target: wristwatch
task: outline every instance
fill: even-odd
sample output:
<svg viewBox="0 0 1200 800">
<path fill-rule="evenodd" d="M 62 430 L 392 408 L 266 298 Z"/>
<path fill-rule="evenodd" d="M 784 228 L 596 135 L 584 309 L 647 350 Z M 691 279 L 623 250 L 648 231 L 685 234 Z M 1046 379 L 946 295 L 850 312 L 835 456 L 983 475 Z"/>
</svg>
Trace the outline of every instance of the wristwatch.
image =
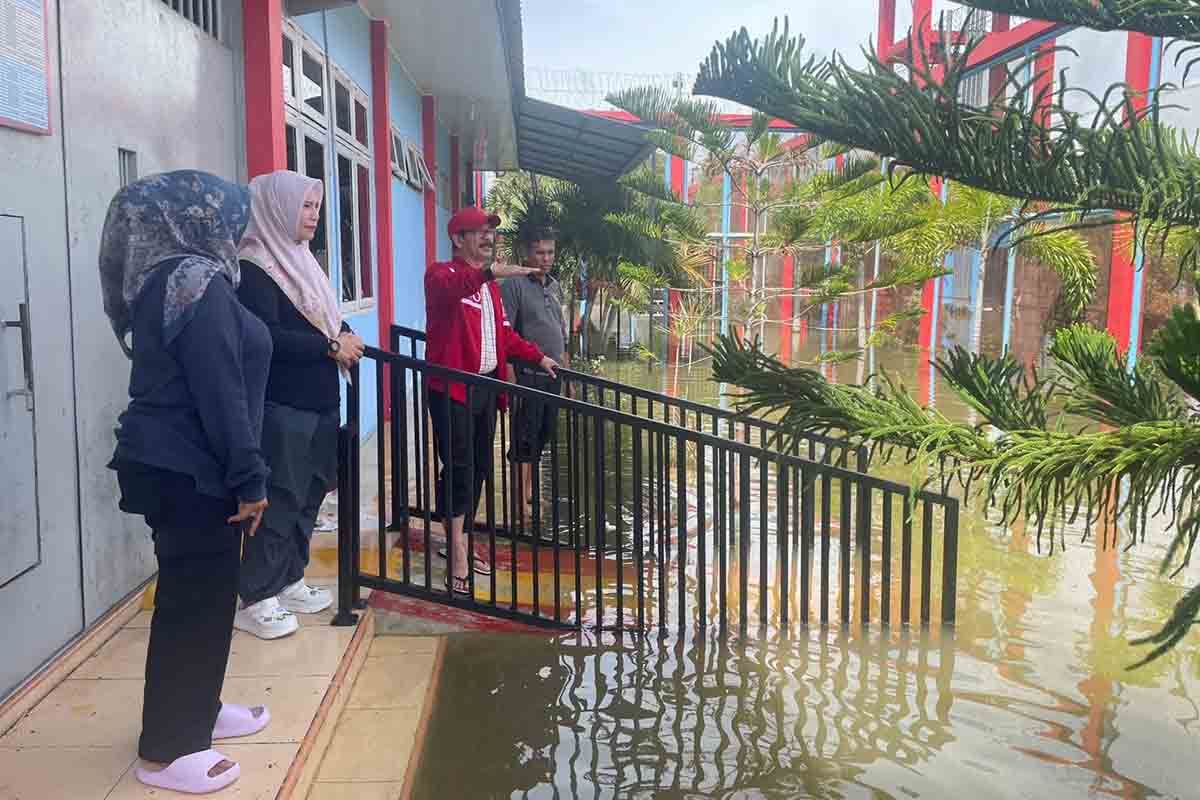
<svg viewBox="0 0 1200 800">
<path fill-rule="evenodd" d="M 336 339 L 329 339 L 328 344 L 328 352 L 331 356 L 339 354 L 341 348 L 340 341 Z"/>
</svg>

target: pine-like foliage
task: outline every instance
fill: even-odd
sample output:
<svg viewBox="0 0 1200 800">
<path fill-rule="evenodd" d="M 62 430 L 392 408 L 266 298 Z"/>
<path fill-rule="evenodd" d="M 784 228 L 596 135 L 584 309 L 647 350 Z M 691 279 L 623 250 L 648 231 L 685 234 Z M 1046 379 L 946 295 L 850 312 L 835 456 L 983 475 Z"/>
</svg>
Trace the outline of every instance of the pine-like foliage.
<svg viewBox="0 0 1200 800">
<path fill-rule="evenodd" d="M 1025 84 L 1010 78 L 1011 91 L 1001 92 L 985 107 L 972 107 L 959 100 L 975 43 L 948 55 L 939 81 L 920 56 L 924 42 L 910 40 L 908 52 L 898 58 L 908 68 L 903 76 L 865 49 L 866 69 L 856 69 L 836 54 L 829 60 L 805 54 L 804 37 L 790 34 L 786 22 L 761 39 L 752 39 L 744 28 L 716 47 L 700 69 L 694 92 L 737 101 L 791 122 L 822 137 L 890 157 L 893 169 L 903 167 L 1041 205 L 1029 221 L 1070 212 L 1077 225 L 1097 224 L 1096 213 L 1103 208 L 1128 212 L 1134 219 L 1166 226 L 1200 226 L 1200 160 L 1177 131 L 1156 122 L 1158 106 L 1153 102 L 1138 111 L 1120 84 L 1098 99 L 1095 116 L 1082 118 L 1039 89 L 1036 77 Z M 1048 105 L 1054 113 L 1033 116 L 1023 109 Z"/>
<path fill-rule="evenodd" d="M 963 5 L 989 11 L 1056 22 L 1098 30 L 1118 30 L 1135 31 L 1160 36 L 1200 41 L 1200 3 L 1195 0 L 957 0 Z"/>
</svg>

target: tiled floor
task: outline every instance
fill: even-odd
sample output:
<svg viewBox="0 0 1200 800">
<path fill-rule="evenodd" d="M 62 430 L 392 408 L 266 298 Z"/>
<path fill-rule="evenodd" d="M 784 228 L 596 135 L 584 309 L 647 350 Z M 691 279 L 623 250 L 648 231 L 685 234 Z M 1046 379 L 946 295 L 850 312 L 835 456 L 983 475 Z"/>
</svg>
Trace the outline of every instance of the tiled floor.
<svg viewBox="0 0 1200 800">
<path fill-rule="evenodd" d="M 427 690 L 435 673 L 440 639 L 436 637 L 405 636 L 376 638 L 336 727 L 308 797 L 312 800 L 338 800 L 342 798 L 360 800 L 395 800 L 400 797 L 419 731 Z"/>
<path fill-rule="evenodd" d="M 153 790 L 138 783 L 133 774 L 140 720 L 145 652 L 148 640 L 149 612 L 142 611 L 0 739 L 0 800 L 122 800 L 175 797 L 174 793 Z M 301 618 L 303 628 L 288 639 L 266 642 L 236 631 L 225 685 L 224 700 L 247 704 L 268 703 L 274 719 L 263 733 L 217 747 L 242 765 L 242 778 L 219 797 L 274 799 L 354 634 L 354 629 L 330 627 L 330 613 Z"/>
</svg>

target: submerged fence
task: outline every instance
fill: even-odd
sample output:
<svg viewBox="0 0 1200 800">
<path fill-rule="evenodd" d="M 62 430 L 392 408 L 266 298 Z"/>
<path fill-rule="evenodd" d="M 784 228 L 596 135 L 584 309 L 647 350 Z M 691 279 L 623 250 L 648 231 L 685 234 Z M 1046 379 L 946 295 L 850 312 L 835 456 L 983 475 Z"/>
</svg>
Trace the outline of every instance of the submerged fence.
<svg viewBox="0 0 1200 800">
<path fill-rule="evenodd" d="M 957 576 L 958 500 L 850 470 L 844 464 L 864 465 L 863 450 L 814 436 L 792 454 L 770 448 L 770 424 L 588 376 L 565 373 L 573 398 L 430 365 L 419 356 L 418 338 L 409 336 L 409 354 L 368 349 L 367 357 L 377 362 L 373 388 L 351 383 L 348 424 L 343 433 L 340 506 L 339 621 L 349 622 L 361 587 L 423 598 L 538 625 L 636 631 L 756 625 L 786 631 L 797 625 L 954 623 Z M 479 474 L 482 498 L 477 516 L 467 515 L 468 550 L 490 567 L 490 574 L 469 572 L 467 594 L 454 594 L 444 579 L 455 567 L 436 502 L 439 461 L 429 420 L 433 404 L 454 402 L 428 387 L 432 377 L 464 385 L 469 401 L 484 393 L 505 399 L 510 407 L 536 400 L 556 409 L 559 425 L 531 479 L 533 504 L 525 509 L 518 470 L 508 459 L 512 415 L 500 413 L 488 465 L 468 454 L 467 474 Z M 374 390 L 379 417 L 373 446 L 361 447 L 359 392 Z"/>
</svg>

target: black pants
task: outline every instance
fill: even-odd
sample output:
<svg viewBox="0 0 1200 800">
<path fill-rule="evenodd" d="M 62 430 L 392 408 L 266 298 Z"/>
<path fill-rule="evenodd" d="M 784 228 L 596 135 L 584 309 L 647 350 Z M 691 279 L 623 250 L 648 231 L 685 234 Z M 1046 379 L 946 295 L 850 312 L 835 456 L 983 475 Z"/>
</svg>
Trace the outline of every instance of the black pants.
<svg viewBox="0 0 1200 800">
<path fill-rule="evenodd" d="M 121 471 L 122 506 L 138 507 L 153 531 L 159 570 L 146 665 L 142 729 L 138 751 L 144 760 L 169 763 L 181 756 L 210 749 L 231 643 L 240 563 L 241 529 L 224 521 L 236 512 L 236 502 L 198 495 L 190 478 L 160 471 L 144 471 L 131 475 Z M 158 488 L 155 498 L 147 496 L 146 489 Z M 141 502 L 128 502 L 140 494 Z"/>
<path fill-rule="evenodd" d="M 310 557 L 310 545 L 314 525 L 328 488 L 324 480 L 314 477 L 306 497 L 297 504 L 286 492 L 269 492 L 271 503 L 255 536 L 246 538 L 238 593 L 246 606 L 277 595 L 286 587 L 302 579 Z"/>
<path fill-rule="evenodd" d="M 494 393 L 472 389 L 469 406 L 456 402 L 443 393 L 434 391 L 429 392 L 429 409 L 434 435 L 434 442 L 442 466 L 437 487 L 437 509 L 442 518 L 450 517 L 473 516 L 484 488 L 486 479 L 493 467 L 493 447 L 496 422 L 496 397 Z"/>
<path fill-rule="evenodd" d="M 548 443 L 555 438 L 559 413 L 558 406 L 536 398 L 516 398 L 513 420 L 513 444 L 507 457 L 519 463 L 533 464 L 539 461 Z M 557 395 L 561 394 L 562 386 L 560 378 L 541 373 L 518 370 L 518 383 L 522 386 Z"/>
</svg>

